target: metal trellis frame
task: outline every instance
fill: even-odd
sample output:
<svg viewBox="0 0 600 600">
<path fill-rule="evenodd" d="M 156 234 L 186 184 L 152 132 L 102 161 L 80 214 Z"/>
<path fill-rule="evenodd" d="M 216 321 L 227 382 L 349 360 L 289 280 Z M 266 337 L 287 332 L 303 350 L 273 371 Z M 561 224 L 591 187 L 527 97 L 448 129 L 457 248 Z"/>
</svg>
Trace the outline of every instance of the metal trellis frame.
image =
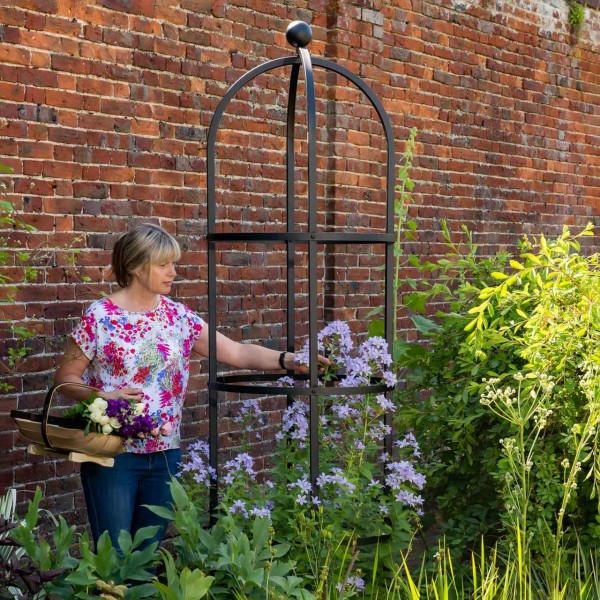
<svg viewBox="0 0 600 600">
<path fill-rule="evenodd" d="M 351 395 L 390 392 L 389 388 L 381 381 L 373 381 L 370 386 L 348 387 L 319 386 L 318 372 L 317 265 L 319 247 L 334 244 L 381 244 L 384 249 L 384 323 L 385 339 L 391 349 L 394 327 L 393 300 L 395 156 L 393 130 L 385 109 L 371 88 L 360 78 L 347 69 L 330 61 L 311 56 L 306 47 L 310 42 L 312 33 L 306 23 L 295 21 L 288 28 L 286 35 L 288 42 L 298 50 L 296 55 L 269 61 L 250 70 L 229 88 L 217 107 L 210 124 L 207 143 L 207 231 L 208 253 L 209 401 L 209 462 L 218 474 L 218 401 L 220 392 L 232 392 L 245 394 L 309 396 L 310 479 L 314 488 L 319 471 L 318 402 L 323 395 Z M 281 374 L 219 375 L 216 357 L 217 292 L 217 250 L 235 242 L 249 242 L 260 244 L 286 243 L 287 252 L 287 350 L 293 353 L 295 344 L 295 253 L 298 246 L 307 247 L 308 265 L 309 372 L 306 376 L 295 376 L 295 385 L 284 389 L 274 384 Z M 232 232 L 216 232 L 215 164 L 217 135 L 222 118 L 232 98 L 246 85 L 260 75 L 281 67 L 291 67 L 287 113 L 286 154 L 286 230 L 278 233 Z M 317 231 L 316 104 L 313 66 L 336 73 L 352 83 L 367 97 L 378 115 L 385 135 L 387 154 L 385 231 L 371 233 L 327 232 Z M 305 83 L 308 162 L 308 229 L 304 232 L 295 231 L 294 194 L 295 169 L 294 152 L 297 89 L 301 66 Z M 211 509 L 217 505 L 217 488 L 212 486 Z M 392 439 L 389 434 L 384 442 L 386 451 L 391 452 Z"/>
</svg>

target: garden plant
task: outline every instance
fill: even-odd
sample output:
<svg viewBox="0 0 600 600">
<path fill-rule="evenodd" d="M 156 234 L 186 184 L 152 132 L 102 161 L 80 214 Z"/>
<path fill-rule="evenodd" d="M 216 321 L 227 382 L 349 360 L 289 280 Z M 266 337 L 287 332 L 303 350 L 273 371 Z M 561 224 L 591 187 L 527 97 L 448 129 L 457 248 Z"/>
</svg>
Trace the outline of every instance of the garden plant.
<svg viewBox="0 0 600 600">
<path fill-rule="evenodd" d="M 512 581 L 503 597 L 532 598 L 594 597 L 598 582 L 594 559 L 598 544 L 597 443 L 598 401 L 598 300 L 600 296 L 599 254 L 581 255 L 580 239 L 594 234 L 590 225 L 574 237 L 566 228 L 557 239 L 523 239 L 517 250 L 517 260 L 504 253 L 482 259 L 466 230 L 466 253 L 452 243 L 449 229 L 444 229 L 449 251 L 443 260 L 422 265 L 424 271 L 437 274 L 434 284 L 406 300 L 414 306 L 437 300 L 441 305 L 434 322 L 419 316 L 415 321 L 427 343 L 406 345 L 400 363 L 411 372 L 397 415 L 402 427 L 412 427 L 424 450 L 428 483 L 426 495 L 445 527 L 446 542 L 456 558 L 469 558 L 472 552 L 480 552 L 482 535 L 486 543 L 482 555 L 499 556 L 507 566 L 500 571 Z"/>
</svg>

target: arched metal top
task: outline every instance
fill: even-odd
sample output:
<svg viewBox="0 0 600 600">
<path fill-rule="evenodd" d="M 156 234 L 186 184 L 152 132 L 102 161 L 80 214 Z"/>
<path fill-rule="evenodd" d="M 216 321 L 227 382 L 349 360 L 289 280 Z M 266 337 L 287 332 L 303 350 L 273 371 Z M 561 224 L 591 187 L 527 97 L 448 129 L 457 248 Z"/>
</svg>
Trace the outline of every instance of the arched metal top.
<svg viewBox="0 0 600 600">
<path fill-rule="evenodd" d="M 395 154 L 393 129 L 389 118 L 381 102 L 369 85 L 346 68 L 331 61 L 308 55 L 308 51 L 304 51 L 313 65 L 332 71 L 344 77 L 364 93 L 377 113 L 384 130 L 387 144 L 388 191 L 387 198 L 388 203 L 387 228 L 388 233 L 393 233 L 393 208 L 394 178 L 388 175 L 393 171 L 395 163 Z M 231 101 L 240 89 L 260 75 L 281 67 L 295 65 L 301 65 L 303 61 L 301 55 L 273 60 L 253 68 L 237 80 L 229 89 L 220 102 L 212 118 L 208 133 L 207 142 L 207 192 L 210 198 L 214 192 L 215 185 L 214 160 L 215 156 L 214 151 L 217 134 L 223 115 Z M 209 235 L 214 233 L 215 222 L 214 205 L 209 200 L 207 210 L 207 226 Z"/>
</svg>

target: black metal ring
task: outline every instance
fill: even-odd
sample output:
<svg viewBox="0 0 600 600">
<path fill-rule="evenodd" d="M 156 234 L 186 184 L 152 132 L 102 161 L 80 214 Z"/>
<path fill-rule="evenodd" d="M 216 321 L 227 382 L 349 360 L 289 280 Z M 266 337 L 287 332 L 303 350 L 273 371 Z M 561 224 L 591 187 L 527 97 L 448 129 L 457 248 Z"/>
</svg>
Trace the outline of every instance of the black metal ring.
<svg viewBox="0 0 600 600">
<path fill-rule="evenodd" d="M 387 386 L 379 376 L 371 379 L 371 385 L 355 386 L 334 386 L 320 385 L 316 387 L 304 386 L 287 386 L 255 385 L 249 384 L 237 385 L 246 382 L 269 381 L 276 381 L 282 378 L 282 374 L 267 373 L 263 374 L 243 374 L 221 375 L 217 377 L 216 382 L 208 382 L 209 389 L 239 393 L 249 393 L 267 395 L 288 395 L 321 396 L 356 395 L 362 395 L 387 392 L 393 389 Z M 308 381 L 308 375 L 303 374 L 292 377 L 295 381 Z"/>
</svg>

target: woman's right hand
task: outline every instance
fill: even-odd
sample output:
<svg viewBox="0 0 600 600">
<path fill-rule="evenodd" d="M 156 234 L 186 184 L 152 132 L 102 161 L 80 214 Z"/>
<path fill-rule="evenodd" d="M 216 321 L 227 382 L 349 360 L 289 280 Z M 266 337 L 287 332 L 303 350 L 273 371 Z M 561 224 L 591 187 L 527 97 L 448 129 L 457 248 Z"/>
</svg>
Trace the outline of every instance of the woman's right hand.
<svg viewBox="0 0 600 600">
<path fill-rule="evenodd" d="M 110 391 L 99 391 L 98 396 L 106 400 L 113 399 L 122 399 L 138 401 L 138 402 L 143 400 L 142 393 L 142 389 L 130 387 L 122 388 Z"/>
</svg>

